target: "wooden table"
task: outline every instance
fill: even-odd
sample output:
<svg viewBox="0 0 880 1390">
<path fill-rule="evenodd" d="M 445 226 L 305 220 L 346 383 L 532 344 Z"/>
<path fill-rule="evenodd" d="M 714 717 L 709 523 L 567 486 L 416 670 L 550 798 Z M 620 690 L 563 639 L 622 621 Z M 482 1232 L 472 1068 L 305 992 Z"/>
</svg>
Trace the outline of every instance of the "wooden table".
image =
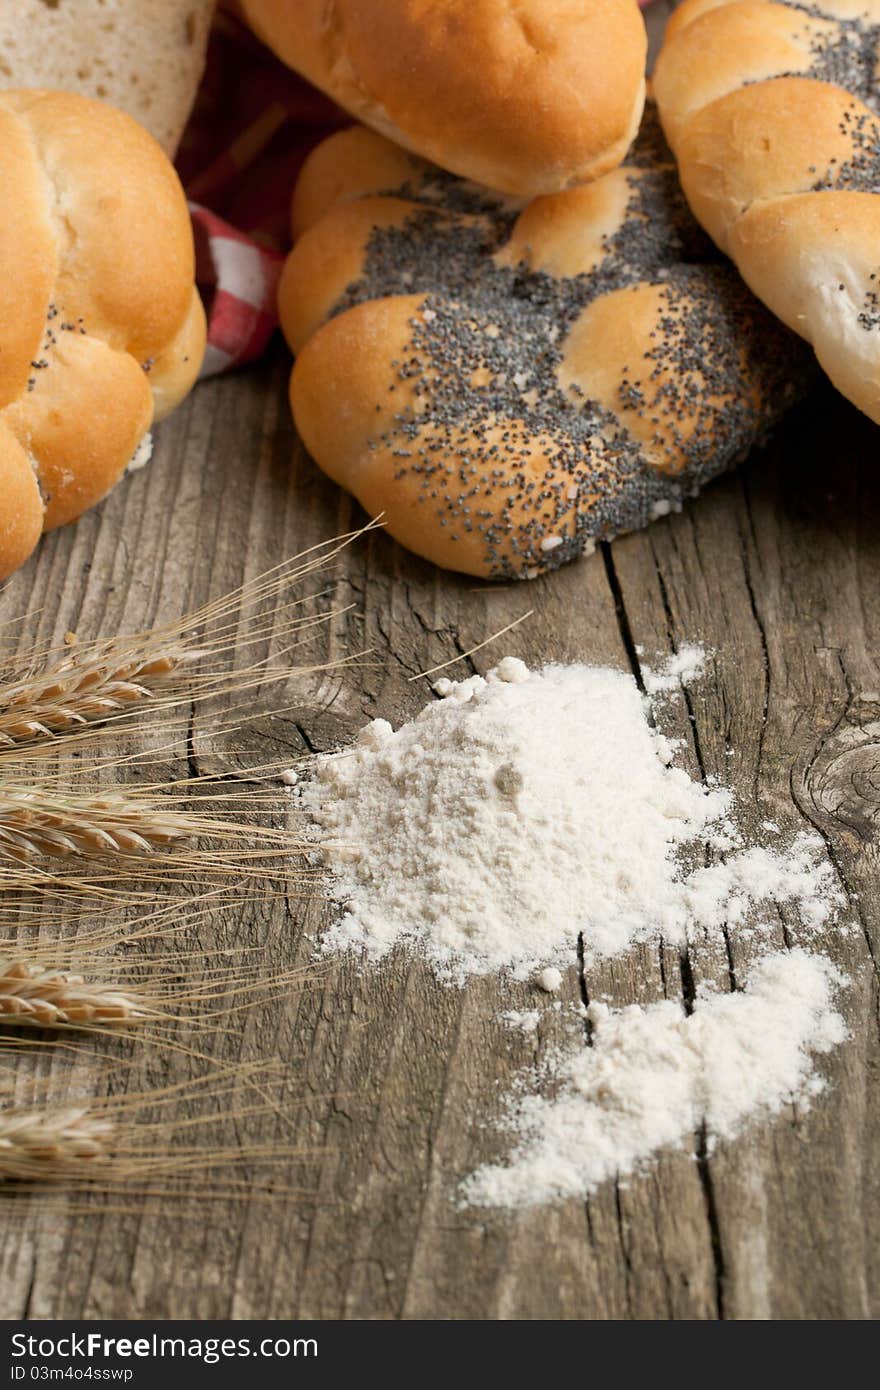
<svg viewBox="0 0 880 1390">
<path fill-rule="evenodd" d="M 480 979 L 462 991 L 440 985 L 421 964 L 398 954 L 376 971 L 349 959 L 329 965 L 303 990 L 241 1018 L 215 1045 L 218 1057 L 282 1058 L 296 1096 L 278 1132 L 314 1155 L 291 1158 L 287 1176 L 309 1192 L 275 1203 L 139 1204 L 72 1212 L 55 1207 L 0 1211 L 0 1312 L 4 1317 L 633 1318 L 860 1318 L 878 1313 L 878 1102 L 878 1004 L 875 968 L 878 940 L 877 823 L 880 816 L 880 497 L 876 476 L 876 428 L 823 387 L 764 448 L 682 512 L 535 583 L 494 587 L 436 571 L 374 533 L 346 551 L 335 579 L 334 602 L 354 606 L 322 630 L 317 648 L 332 658 L 370 647 L 369 664 L 324 676 L 290 718 L 260 725 L 257 744 L 282 760 L 331 745 L 377 713 L 397 722 L 416 713 L 428 695 L 419 671 L 456 658 L 531 608 L 533 615 L 499 643 L 449 669 L 452 675 L 485 669 L 506 651 L 533 661 L 580 659 L 629 669 L 698 639 L 712 652 L 708 677 L 668 708 L 669 731 L 686 740 L 690 771 L 731 783 L 755 818 L 819 830 L 849 895 L 854 933 L 820 943 L 851 977 L 845 1003 L 851 1039 L 820 1065 L 829 1086 L 808 1115 L 792 1109 L 707 1158 L 696 1149 L 664 1154 L 641 1176 L 603 1186 L 591 1200 L 514 1215 L 458 1210 L 455 1181 L 504 1145 L 486 1120 L 496 1113 L 499 1090 L 563 1036 L 552 1011 L 531 1037 L 504 1028 L 498 1012 L 535 1003 L 529 986 Z M 83 639 L 168 620 L 311 544 L 360 524 L 360 513 L 312 466 L 295 438 L 285 399 L 287 363 L 281 351 L 262 368 L 203 386 L 159 432 L 155 460 L 76 526 L 52 535 L 0 595 L 0 620 L 41 607 L 29 633 L 58 640 L 71 628 Z M 311 959 L 303 933 L 320 925 L 324 906 L 269 898 L 199 930 L 199 947 L 262 942 L 267 966 Z M 586 988 L 621 1003 L 682 996 L 682 965 L 676 952 L 644 948 L 589 975 Z M 132 1087 L 191 1075 L 188 1057 L 130 1044 Z M 693 981 L 731 982 L 725 953 L 707 946 L 689 953 Z M 579 998 L 575 966 L 565 976 L 563 999 Z M 748 946 L 734 947 L 733 971 L 747 967 Z M 48 1054 L 38 1063 L 48 1074 L 62 1063 Z"/>
</svg>

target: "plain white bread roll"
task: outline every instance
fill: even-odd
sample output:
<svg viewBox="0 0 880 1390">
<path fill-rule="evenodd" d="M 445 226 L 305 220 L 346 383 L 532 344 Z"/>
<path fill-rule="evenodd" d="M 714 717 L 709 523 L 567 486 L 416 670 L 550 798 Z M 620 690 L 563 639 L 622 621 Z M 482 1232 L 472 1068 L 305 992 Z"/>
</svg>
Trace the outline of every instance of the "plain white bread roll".
<svg viewBox="0 0 880 1390">
<path fill-rule="evenodd" d="M 531 197 L 592 179 L 620 163 L 636 134 L 643 105 L 646 33 L 636 0 L 451 0 L 429 4 L 420 0 L 262 0 L 243 0 L 243 8 L 256 33 L 285 61 L 356 117 L 398 144 L 462 176 L 504 192 Z"/>
<path fill-rule="evenodd" d="M 42 531 L 73 520 L 110 490 L 139 450 L 152 424 L 182 400 L 196 379 L 204 353 L 205 318 L 194 282 L 194 248 L 186 201 L 174 170 L 156 142 L 136 121 L 103 102 L 72 94 L 29 90 L 0 92 L 0 579 L 25 560 Z"/>
<path fill-rule="evenodd" d="M 139 120 L 170 155 L 176 151 L 203 72 L 207 39 L 216 0 L 2 0 L 0 7 L 0 88 L 49 88 L 76 92 L 105 100 Z"/>
<path fill-rule="evenodd" d="M 875 421 L 880 422 L 880 0 L 820 0 L 816 5 L 740 0 L 685 0 L 670 22 L 654 76 L 654 91 L 666 134 L 677 157 L 682 184 L 692 210 L 720 247 L 732 257 L 747 283 L 782 320 L 811 343 L 823 368 L 838 388 Z"/>
</svg>

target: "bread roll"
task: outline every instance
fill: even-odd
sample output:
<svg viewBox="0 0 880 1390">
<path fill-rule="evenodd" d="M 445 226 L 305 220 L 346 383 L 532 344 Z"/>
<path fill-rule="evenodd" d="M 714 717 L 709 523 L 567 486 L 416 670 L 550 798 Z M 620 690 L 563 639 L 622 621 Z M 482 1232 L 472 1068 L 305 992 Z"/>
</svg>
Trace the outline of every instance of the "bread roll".
<svg viewBox="0 0 880 1390">
<path fill-rule="evenodd" d="M 197 377 L 204 351 L 206 321 L 194 283 L 194 253 L 187 205 L 173 169 L 155 141 L 134 120 L 100 101 L 65 93 L 16 90 L 0 94 L 0 579 L 25 560 L 43 530 L 69 522 L 104 496 L 123 473 L 153 424 L 183 399 Z"/>
<path fill-rule="evenodd" d="M 591 184 L 518 206 L 395 149 L 362 126 L 330 137 L 307 161 L 294 197 L 293 219 L 300 235 L 281 278 L 280 309 L 283 327 L 297 358 L 290 385 L 299 434 L 318 463 L 407 547 L 444 567 L 490 578 L 528 578 L 569 560 L 586 548 L 663 515 L 746 452 L 792 400 L 804 378 L 805 351 L 756 302 L 691 219 L 655 121 L 649 120 L 627 164 Z"/>
<path fill-rule="evenodd" d="M 505 192 L 527 197 L 554 192 L 594 178 L 619 164 L 636 134 L 644 100 L 645 28 L 635 0 L 446 0 L 440 5 L 419 0 L 289 0 L 244 0 L 243 9 L 256 32 L 283 60 L 359 119 L 400 145 L 464 177 Z"/>
<path fill-rule="evenodd" d="M 0 7 L 0 89 L 33 87 L 73 91 L 105 100 L 139 120 L 170 155 L 175 152 L 194 101 L 204 67 L 206 47 L 215 0 L 97 0 L 2 0 Z"/>
<path fill-rule="evenodd" d="M 654 92 L 691 209 L 719 246 L 732 257 L 747 283 L 783 321 L 813 345 L 819 361 L 837 387 L 877 423 L 880 418 L 880 0 L 824 0 L 808 5 L 746 0 L 687 0 L 673 15 L 655 71 Z"/>
</svg>

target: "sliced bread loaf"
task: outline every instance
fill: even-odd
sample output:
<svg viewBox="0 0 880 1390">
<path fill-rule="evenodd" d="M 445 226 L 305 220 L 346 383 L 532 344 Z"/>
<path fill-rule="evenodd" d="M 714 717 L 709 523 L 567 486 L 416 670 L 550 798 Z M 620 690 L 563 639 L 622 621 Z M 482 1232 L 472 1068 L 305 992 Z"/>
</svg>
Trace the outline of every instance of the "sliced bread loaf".
<svg viewBox="0 0 880 1390">
<path fill-rule="evenodd" d="M 0 88 L 38 87 L 74 91 L 103 99 L 136 117 L 171 155 L 176 150 L 203 71 L 208 33 L 215 0 L 87 0 L 2 0 L 0 7 Z"/>
</svg>

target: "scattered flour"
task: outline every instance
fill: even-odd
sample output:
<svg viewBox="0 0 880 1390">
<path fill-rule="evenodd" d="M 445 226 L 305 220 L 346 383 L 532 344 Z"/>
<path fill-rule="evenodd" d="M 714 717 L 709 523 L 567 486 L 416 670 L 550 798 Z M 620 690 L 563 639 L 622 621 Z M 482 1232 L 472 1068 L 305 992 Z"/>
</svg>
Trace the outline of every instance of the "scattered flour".
<svg viewBox="0 0 880 1390">
<path fill-rule="evenodd" d="M 705 787 L 671 764 L 672 748 L 649 726 L 647 705 L 631 676 L 602 667 L 552 665 L 533 673 L 518 659 L 507 658 L 484 678 L 437 682 L 439 696 L 397 732 L 382 718 L 369 723 L 350 750 L 317 759 L 313 777 L 298 790 L 343 910 L 322 941 L 322 951 L 362 950 L 375 961 L 400 942 L 420 950 L 444 979 L 461 982 L 470 975 L 508 969 L 521 979 L 571 964 L 580 932 L 587 963 L 620 954 L 633 943 L 659 939 L 684 946 L 691 934 L 739 921 L 758 904 L 789 903 L 806 927 L 820 927 L 837 908 L 838 895 L 818 837 L 802 836 L 789 851 L 744 847 L 731 819 L 732 795 L 722 787 Z M 706 858 L 722 852 L 726 861 L 702 868 Z M 686 874 L 684 854 L 702 866 Z"/>
<path fill-rule="evenodd" d="M 126 473 L 138 471 L 146 466 L 152 458 L 153 448 L 153 441 L 151 433 L 147 433 L 140 442 L 127 466 Z"/>
<path fill-rule="evenodd" d="M 816 929 L 823 927 L 845 900 L 836 882 L 831 864 L 823 855 L 823 843 L 818 835 L 801 833 L 784 854 L 755 846 L 731 855 L 725 861 L 693 871 L 682 883 L 682 901 L 688 924 L 706 929 L 722 926 L 738 926 L 754 907 L 785 903 L 793 906 L 804 926 Z M 679 940 L 673 926 L 669 933 L 669 940 Z"/>
<path fill-rule="evenodd" d="M 511 1010 L 503 1012 L 500 1016 L 503 1022 L 509 1027 L 527 1034 L 534 1033 L 537 1029 L 540 1019 L 540 1009 L 524 1010 L 525 1011 Z"/>
<path fill-rule="evenodd" d="M 535 977 L 535 984 L 543 991 L 549 993 L 557 992 L 561 988 L 563 977 L 561 971 L 554 967 L 546 967 Z"/>
<path fill-rule="evenodd" d="M 682 687 L 693 683 L 703 676 L 705 669 L 707 654 L 703 648 L 696 644 L 684 644 L 679 651 L 670 657 L 656 670 L 644 665 L 642 667 L 645 689 L 651 697 L 679 691 Z"/>
<path fill-rule="evenodd" d="M 660 1148 L 680 1146 L 704 1126 L 709 1143 L 736 1138 L 751 1117 L 776 1115 L 791 1099 L 806 1107 L 824 1085 L 813 1069 L 811 1054 L 827 1053 L 848 1035 L 843 1019 L 834 1006 L 834 994 L 845 981 L 826 958 L 795 950 L 769 954 L 753 966 L 744 991 L 733 994 L 699 994 L 690 1017 L 671 1001 L 613 1012 L 603 1004 L 591 1004 L 592 1045 L 555 1058 L 551 1076 L 558 1089 L 553 1097 L 526 1093 L 513 1103 L 507 1125 L 519 1137 L 509 1163 L 483 1166 L 465 1181 L 461 1194 L 466 1205 L 519 1207 L 589 1195 L 604 1179 L 633 1171 Z"/>
</svg>

